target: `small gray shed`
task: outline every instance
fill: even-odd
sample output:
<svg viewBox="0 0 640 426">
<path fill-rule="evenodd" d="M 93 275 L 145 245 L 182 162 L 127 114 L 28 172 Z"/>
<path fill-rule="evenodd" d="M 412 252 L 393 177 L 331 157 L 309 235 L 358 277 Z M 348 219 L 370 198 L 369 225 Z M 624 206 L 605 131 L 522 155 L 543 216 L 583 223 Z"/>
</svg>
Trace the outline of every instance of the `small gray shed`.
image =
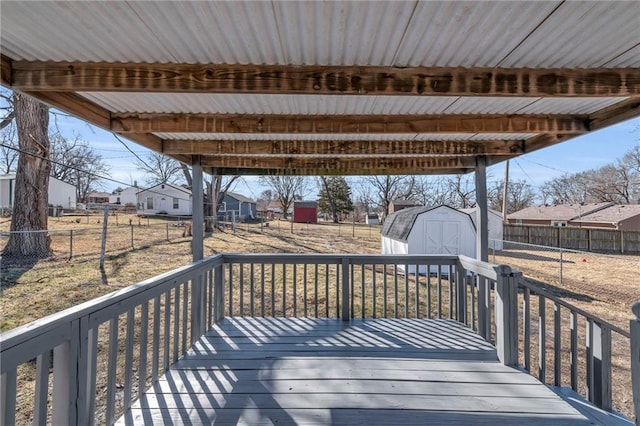
<svg viewBox="0 0 640 426">
<path fill-rule="evenodd" d="M 382 254 L 436 254 L 476 256 L 476 229 L 470 215 L 466 213 L 445 205 L 433 207 L 416 207 L 405 209 L 389 215 L 385 222 L 382 232 Z M 409 273 L 415 273 L 415 267 L 409 267 Z M 420 273 L 424 272 L 421 267 Z"/>
</svg>

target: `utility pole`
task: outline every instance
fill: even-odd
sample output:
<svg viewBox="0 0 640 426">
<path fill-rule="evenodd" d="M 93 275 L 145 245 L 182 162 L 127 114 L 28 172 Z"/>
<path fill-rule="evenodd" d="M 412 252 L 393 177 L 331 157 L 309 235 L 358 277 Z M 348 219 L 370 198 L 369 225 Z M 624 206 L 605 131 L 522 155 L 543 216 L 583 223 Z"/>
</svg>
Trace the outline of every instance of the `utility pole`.
<svg viewBox="0 0 640 426">
<path fill-rule="evenodd" d="M 502 209 L 503 223 L 507 223 L 507 216 L 508 194 L 509 172 L 509 160 L 506 161 L 505 170 L 505 174 L 503 192 Z"/>
</svg>

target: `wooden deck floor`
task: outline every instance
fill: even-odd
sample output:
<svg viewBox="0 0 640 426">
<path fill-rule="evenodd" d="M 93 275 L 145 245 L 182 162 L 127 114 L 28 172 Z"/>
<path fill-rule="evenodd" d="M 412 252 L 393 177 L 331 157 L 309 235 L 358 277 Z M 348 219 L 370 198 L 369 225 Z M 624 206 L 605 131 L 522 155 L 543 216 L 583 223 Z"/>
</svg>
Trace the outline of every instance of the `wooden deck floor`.
<svg viewBox="0 0 640 426">
<path fill-rule="evenodd" d="M 338 320 L 274 318 L 227 318 L 204 336 L 160 381 L 119 420 L 119 424 L 360 424 L 364 425 L 383 424 L 472 424 L 563 425 L 594 424 L 589 419 L 531 376 L 499 364 L 494 347 L 459 323 L 443 320 L 376 319 L 344 323 Z"/>
</svg>

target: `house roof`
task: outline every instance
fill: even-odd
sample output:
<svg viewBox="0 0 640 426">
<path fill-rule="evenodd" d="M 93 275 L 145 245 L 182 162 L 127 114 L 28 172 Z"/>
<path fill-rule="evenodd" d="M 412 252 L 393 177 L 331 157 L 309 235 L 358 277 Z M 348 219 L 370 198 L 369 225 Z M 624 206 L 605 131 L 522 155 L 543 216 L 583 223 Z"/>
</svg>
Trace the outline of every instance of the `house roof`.
<svg viewBox="0 0 640 426">
<path fill-rule="evenodd" d="M 554 220 L 569 221 L 592 213 L 613 205 L 613 202 L 603 202 L 601 203 L 567 204 L 532 206 L 510 214 L 506 217 L 510 220 Z"/>
<path fill-rule="evenodd" d="M 602 223 L 611 223 L 615 224 L 636 216 L 640 216 L 640 205 L 636 204 L 632 205 L 612 205 L 596 212 L 584 215 L 580 218 L 575 220 L 579 222 L 588 222 L 593 223 L 597 222 Z"/>
<path fill-rule="evenodd" d="M 392 204 L 396 206 L 402 206 L 406 205 L 411 206 L 415 206 L 420 203 L 418 203 L 410 200 L 397 199 L 392 201 Z"/>
<path fill-rule="evenodd" d="M 142 189 L 138 192 L 136 193 L 139 194 L 145 192 L 150 192 L 159 193 L 163 190 L 162 186 L 169 187 L 183 192 L 191 196 L 192 192 L 190 189 L 181 186 L 168 183 L 163 183 L 155 185 L 149 188 Z"/>
<path fill-rule="evenodd" d="M 253 203 L 255 203 L 255 201 L 241 194 L 230 192 L 226 192 L 226 195 L 235 199 L 240 202 Z"/>
<path fill-rule="evenodd" d="M 442 174 L 471 172 L 480 164 L 491 165 L 640 115 L 640 85 L 639 2 L 491 1 L 393 1 L 149 2 L 76 2 L 59 0 L 34 2 L 4 1 L 0 18 L 1 85 L 29 94 L 53 106 L 170 157 L 190 164 L 196 155 L 207 173 L 253 175 L 327 175 Z"/>
<path fill-rule="evenodd" d="M 421 207 L 422 206 L 407 208 L 390 214 L 385 221 L 382 231 L 382 236 L 406 242 L 418 216 L 433 210 L 442 208 L 449 209 L 455 212 L 469 217 L 470 221 L 472 219 L 468 214 L 461 211 L 445 205 L 439 205 L 441 206 Z"/>
</svg>

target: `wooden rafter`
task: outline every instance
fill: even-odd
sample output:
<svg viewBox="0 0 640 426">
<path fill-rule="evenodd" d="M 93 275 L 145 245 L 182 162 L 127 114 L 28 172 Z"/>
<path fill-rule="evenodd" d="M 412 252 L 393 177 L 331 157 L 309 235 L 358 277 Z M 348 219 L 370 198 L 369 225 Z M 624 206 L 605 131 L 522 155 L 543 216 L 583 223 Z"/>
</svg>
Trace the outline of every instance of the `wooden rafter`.
<svg viewBox="0 0 640 426">
<path fill-rule="evenodd" d="M 580 134 L 588 131 L 586 116 L 494 115 L 331 115 L 326 116 L 221 114 L 148 114 L 118 113 L 112 115 L 111 130 L 124 133 L 190 133 L 334 133 L 477 133 L 561 133 Z"/>
<path fill-rule="evenodd" d="M 407 168 L 400 170 L 392 168 L 366 169 L 359 169 L 355 168 L 342 170 L 340 169 L 326 169 L 315 167 L 290 169 L 260 168 L 216 168 L 206 167 L 206 172 L 211 174 L 228 175 L 256 176 L 273 175 L 301 175 L 312 176 L 335 175 L 358 176 L 385 175 L 412 175 L 457 174 L 465 174 L 473 171 L 474 167 L 442 169 Z"/>
<path fill-rule="evenodd" d="M 311 141 L 258 141 L 254 140 L 232 141 L 198 140 L 162 140 L 162 152 L 166 154 L 182 154 L 227 155 L 372 155 L 411 155 L 422 156 L 445 155 L 512 155 L 522 153 L 524 142 L 520 140 L 454 141 L 360 141 L 333 140 Z"/>
<path fill-rule="evenodd" d="M 216 93 L 276 93 L 402 95 L 493 96 L 626 96 L 640 94 L 640 69 L 540 69 L 415 67 L 411 68 L 347 66 L 213 65 L 106 63 L 13 61 L 9 85 L 21 91 L 106 91 Z"/>
</svg>

